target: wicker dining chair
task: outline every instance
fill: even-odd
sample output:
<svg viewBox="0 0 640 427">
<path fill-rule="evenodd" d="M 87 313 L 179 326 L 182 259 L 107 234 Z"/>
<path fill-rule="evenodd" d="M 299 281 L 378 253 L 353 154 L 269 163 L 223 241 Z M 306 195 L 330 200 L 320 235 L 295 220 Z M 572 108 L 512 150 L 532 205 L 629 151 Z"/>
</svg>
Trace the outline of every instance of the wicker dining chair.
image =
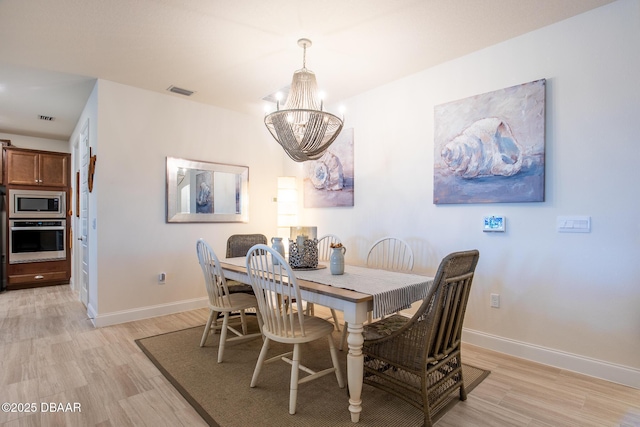
<svg viewBox="0 0 640 427">
<path fill-rule="evenodd" d="M 262 234 L 234 234 L 229 237 L 227 241 L 226 256 L 228 258 L 239 257 L 245 257 L 249 249 L 256 244 L 267 244 L 267 237 Z M 227 280 L 227 283 L 230 293 L 239 293 L 237 292 L 253 294 L 253 290 L 251 286 L 234 280 Z"/>
<path fill-rule="evenodd" d="M 260 337 L 261 333 L 248 334 L 247 320 L 245 314 L 246 309 L 255 309 L 258 313 L 258 302 L 254 295 L 243 293 L 230 293 L 217 256 L 204 239 L 198 239 L 196 246 L 197 255 L 204 277 L 209 300 L 209 316 L 200 343 L 200 347 L 204 346 L 211 331 L 220 330 L 217 363 L 222 363 L 226 342 L 239 341 Z M 242 332 L 238 331 L 229 321 L 240 318 Z M 222 325 L 218 327 L 218 313 L 223 315 Z M 228 330 L 237 336 L 227 339 Z M 258 314 L 258 325 L 261 326 L 261 320 Z M 239 312 L 239 315 L 232 315 L 232 312 Z"/>
<path fill-rule="evenodd" d="M 239 257 L 245 257 L 250 248 L 256 244 L 267 244 L 268 242 L 267 237 L 262 234 L 235 234 L 228 237 L 227 243 L 226 258 Z"/>
<path fill-rule="evenodd" d="M 246 268 L 259 305 L 259 312 L 262 318 L 262 328 L 264 342 L 257 361 L 250 385 L 255 388 L 260 373 L 264 364 L 282 360 L 291 365 L 289 413 L 296 414 L 298 385 L 335 372 L 340 389 L 345 386 L 332 337 L 334 325 L 326 320 L 305 314 L 302 308 L 302 300 L 296 277 L 286 260 L 276 251 L 266 245 L 256 245 L 249 250 L 246 260 Z M 312 370 L 300 363 L 301 344 L 327 338 L 333 366 L 318 372 Z M 293 345 L 293 351 L 266 359 L 271 341 Z M 290 301 L 296 306 L 294 310 L 285 309 L 282 301 Z M 300 378 L 300 370 L 309 374 Z"/>
<path fill-rule="evenodd" d="M 454 391 L 459 388 L 459 400 L 466 400 L 460 350 L 462 327 L 467 303 L 479 255 L 477 250 L 449 254 L 442 260 L 429 293 L 416 313 L 410 318 L 396 314 L 379 321 L 364 326 L 364 383 L 377 387 L 403 399 L 424 412 L 424 425 L 430 427 L 435 409 Z"/>
</svg>

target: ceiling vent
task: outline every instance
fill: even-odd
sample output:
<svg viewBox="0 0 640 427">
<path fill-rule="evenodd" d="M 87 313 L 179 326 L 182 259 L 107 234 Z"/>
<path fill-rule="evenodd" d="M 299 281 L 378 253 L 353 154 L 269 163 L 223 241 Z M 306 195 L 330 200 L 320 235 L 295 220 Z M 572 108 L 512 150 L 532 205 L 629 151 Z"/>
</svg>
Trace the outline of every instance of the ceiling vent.
<svg viewBox="0 0 640 427">
<path fill-rule="evenodd" d="M 51 116 L 40 115 L 37 117 L 41 120 L 48 121 L 54 121 L 55 119 L 55 117 Z"/>
<path fill-rule="evenodd" d="M 280 102 L 280 103 L 283 107 L 287 99 L 290 89 L 290 85 L 289 85 L 282 87 L 280 90 L 266 96 L 261 99 L 268 102 L 277 103 L 277 98 L 279 93 L 281 97 Z"/>
<path fill-rule="evenodd" d="M 174 93 L 186 96 L 190 96 L 194 94 L 196 92 L 185 89 L 174 86 L 170 86 L 167 90 Z"/>
</svg>

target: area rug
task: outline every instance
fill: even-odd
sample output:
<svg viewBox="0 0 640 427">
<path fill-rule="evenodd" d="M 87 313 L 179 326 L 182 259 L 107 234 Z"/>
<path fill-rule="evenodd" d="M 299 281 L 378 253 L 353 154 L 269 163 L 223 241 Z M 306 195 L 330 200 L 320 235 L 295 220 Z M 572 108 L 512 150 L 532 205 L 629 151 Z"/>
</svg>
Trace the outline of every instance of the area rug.
<svg viewBox="0 0 640 427">
<path fill-rule="evenodd" d="M 340 389 L 333 374 L 299 386 L 296 415 L 288 414 L 290 366 L 282 361 L 264 366 L 255 389 L 249 386 L 262 341 L 258 339 L 237 343 L 227 343 L 223 363 L 217 364 L 218 334 L 210 335 L 205 346 L 198 347 L 205 325 L 136 340 L 137 344 L 162 373 L 195 409 L 209 425 L 221 427 L 252 426 L 353 427 L 348 409 L 347 389 Z M 419 427 L 423 425 L 423 413 L 411 405 L 396 397 L 365 384 L 362 392 L 363 408 L 358 426 L 376 426 Z M 302 362 L 312 369 L 322 369 L 331 366 L 329 351 L 325 339 L 303 346 Z M 468 393 L 481 382 L 490 372 L 463 364 L 463 374 Z M 458 392 L 454 392 L 449 400 L 444 402 L 434 418 L 436 420 L 459 401 Z M 288 348 L 273 342 L 268 354 L 273 355 L 283 353 Z M 343 375 L 346 383 L 346 352 L 339 352 Z M 337 332 L 336 343 L 340 339 Z"/>
</svg>

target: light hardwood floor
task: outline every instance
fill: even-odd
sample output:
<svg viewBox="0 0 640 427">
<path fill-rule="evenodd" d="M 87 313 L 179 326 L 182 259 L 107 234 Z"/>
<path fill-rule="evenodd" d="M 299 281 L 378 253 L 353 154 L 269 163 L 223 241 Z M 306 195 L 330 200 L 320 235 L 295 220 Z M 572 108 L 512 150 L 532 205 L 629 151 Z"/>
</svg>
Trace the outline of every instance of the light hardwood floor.
<svg viewBox="0 0 640 427">
<path fill-rule="evenodd" d="M 36 403 L 37 413 L 0 413 L 0 426 L 202 426 L 206 424 L 136 346 L 134 339 L 205 324 L 208 311 L 204 309 L 96 329 L 86 315 L 86 310 L 67 285 L 0 293 L 0 402 Z M 491 371 L 491 375 L 472 392 L 466 402 L 460 402 L 437 423 L 437 427 L 454 426 L 529 426 L 640 426 L 640 390 L 634 389 L 466 345 L 463 350 L 463 361 Z M 81 413 L 41 412 L 42 403 L 80 404 Z"/>
</svg>

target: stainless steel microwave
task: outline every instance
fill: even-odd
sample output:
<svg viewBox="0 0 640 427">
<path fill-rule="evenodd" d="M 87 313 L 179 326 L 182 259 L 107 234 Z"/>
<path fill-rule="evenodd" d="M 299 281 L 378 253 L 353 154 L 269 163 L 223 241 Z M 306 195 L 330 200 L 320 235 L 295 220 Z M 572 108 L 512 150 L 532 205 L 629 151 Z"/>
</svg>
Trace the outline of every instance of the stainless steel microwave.
<svg viewBox="0 0 640 427">
<path fill-rule="evenodd" d="M 42 218 L 66 218 L 66 206 L 65 199 L 66 193 L 63 191 L 50 191 L 30 190 L 10 189 L 8 202 L 9 210 L 9 218 L 27 218 L 31 219 Z"/>
</svg>

